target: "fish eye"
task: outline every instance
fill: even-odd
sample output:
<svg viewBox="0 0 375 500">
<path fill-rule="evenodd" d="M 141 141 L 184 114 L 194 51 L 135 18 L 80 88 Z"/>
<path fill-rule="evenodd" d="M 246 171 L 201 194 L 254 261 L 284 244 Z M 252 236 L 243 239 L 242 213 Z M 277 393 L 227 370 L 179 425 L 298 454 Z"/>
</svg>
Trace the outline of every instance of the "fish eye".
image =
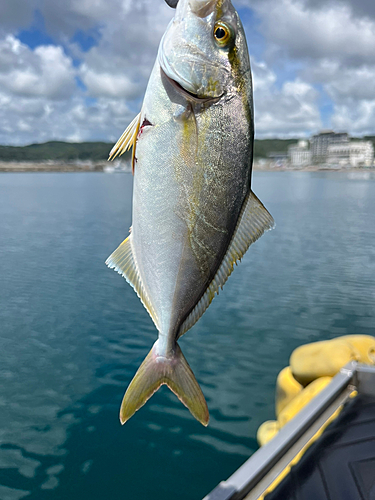
<svg viewBox="0 0 375 500">
<path fill-rule="evenodd" d="M 217 22 L 214 27 L 214 32 L 213 32 L 215 40 L 218 45 L 222 47 L 226 46 L 231 41 L 232 37 L 232 32 L 229 26 L 226 24 L 222 22 Z"/>
</svg>

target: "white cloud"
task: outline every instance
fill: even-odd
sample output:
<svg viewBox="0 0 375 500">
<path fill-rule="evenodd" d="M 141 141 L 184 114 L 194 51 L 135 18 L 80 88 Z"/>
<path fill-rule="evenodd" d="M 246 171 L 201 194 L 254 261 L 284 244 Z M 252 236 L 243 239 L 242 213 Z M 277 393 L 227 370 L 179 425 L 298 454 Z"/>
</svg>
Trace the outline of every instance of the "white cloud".
<svg viewBox="0 0 375 500">
<path fill-rule="evenodd" d="M 69 140 L 80 141 L 101 140 L 116 141 L 119 134 L 133 118 L 135 113 L 130 110 L 125 101 L 117 99 L 101 99 L 88 106 L 83 96 L 64 101 L 49 101 L 40 97 L 36 98 L 29 98 L 21 97 L 16 101 L 0 93 L 0 144 L 24 144 L 34 142 L 44 142 L 50 140 Z"/>
<path fill-rule="evenodd" d="M 319 99 L 327 104 L 330 98 L 333 111 L 330 116 L 325 118 L 325 123 L 336 129 L 345 130 L 353 134 L 374 134 L 375 124 L 374 104 L 375 98 L 375 2 L 367 0 L 249 0 L 259 19 L 258 28 L 266 39 L 267 43 L 264 56 L 268 66 L 284 73 L 289 68 L 294 67 L 297 82 L 304 82 L 308 87 L 292 86 L 288 83 L 278 90 L 276 86 L 271 86 L 269 91 L 255 101 L 258 111 L 256 115 L 257 127 L 262 134 L 266 134 L 268 129 L 273 131 L 278 135 L 284 135 L 293 129 L 293 124 L 301 123 L 301 130 L 315 131 L 320 127 L 319 110 Z M 295 108 L 289 104 L 294 97 Z M 313 86 L 324 91 L 319 90 L 319 96 Z M 241 4 L 245 4 L 245 0 L 238 0 Z"/>
<path fill-rule="evenodd" d="M 350 130 L 353 135 L 374 135 L 375 113 L 375 99 L 371 101 L 364 100 L 359 102 L 349 100 L 347 103 L 343 104 L 335 105 L 332 121 L 333 126 L 338 130 Z"/>
<path fill-rule="evenodd" d="M 135 113 L 130 110 L 124 100 L 102 98 L 92 105 L 88 107 L 82 100 L 77 100 L 73 107 L 69 111 L 69 116 L 73 126 L 71 132 L 77 134 L 83 140 L 89 140 L 94 137 L 94 140 L 98 140 L 103 137 L 110 141 L 114 141 L 118 140 L 119 130 L 121 134 L 124 129 L 134 117 Z"/>
<path fill-rule="evenodd" d="M 355 135 L 374 135 L 375 129 L 375 65 L 363 64 L 359 66 L 350 66 L 337 61 L 324 59 L 318 62 L 312 67 L 304 71 L 304 77 L 311 82 L 321 84 L 323 89 L 332 101 L 333 109 L 330 126 L 337 130 L 345 130 Z"/>
<path fill-rule="evenodd" d="M 111 85 L 98 79 L 97 88 L 102 84 L 104 91 L 98 93 L 99 99 L 87 105 L 85 94 L 77 88 L 75 79 L 78 70 L 72 66 L 72 62 L 60 46 L 40 46 L 32 50 L 12 35 L 8 35 L 5 39 L 0 40 L 0 144 L 21 144 L 33 142 L 41 142 L 53 139 L 62 139 L 101 140 L 106 139 L 115 140 L 120 132 L 133 117 L 125 99 L 110 99 Z M 117 88 L 113 86 L 112 90 L 118 98 Z"/>
<path fill-rule="evenodd" d="M 252 67 L 253 71 L 254 87 L 255 125 L 257 138 L 272 137 L 276 135 L 285 137 L 292 136 L 304 136 L 310 133 L 311 130 L 318 130 L 321 126 L 320 114 L 318 104 L 318 92 L 309 84 L 299 79 L 291 81 L 286 81 L 279 90 L 276 85 L 276 75 L 268 68 L 264 62 L 258 63 L 253 60 Z"/>
<path fill-rule="evenodd" d="M 53 46 L 43 46 L 37 47 L 34 51 L 22 43 L 12 35 L 8 35 L 6 38 L 0 41 L 0 85 L 7 94 L 18 96 L 41 96 L 52 99 L 64 99 L 70 96 L 75 89 L 74 70 L 72 62 L 64 53 L 61 47 Z"/>
<path fill-rule="evenodd" d="M 129 77 L 124 74 L 120 74 L 114 75 L 109 72 L 96 72 L 85 65 L 84 64 L 81 71 L 83 83 L 87 86 L 89 94 L 95 97 L 123 97 L 132 100 L 139 96 L 139 86 L 135 83 L 131 81 Z"/>
<path fill-rule="evenodd" d="M 375 18 L 375 4 L 373 0 L 330 0 L 330 2 L 327 2 L 327 0 L 305 0 L 307 5 L 313 8 L 320 8 L 327 5 L 327 3 L 339 5 L 344 5 L 348 7 L 353 13 L 357 17 L 364 17 Z"/>
<path fill-rule="evenodd" d="M 155 0 L 141 0 L 137 2 L 126 0 L 119 9 L 115 0 L 110 7 L 106 1 L 106 9 L 110 12 L 111 20 L 107 24 L 103 24 L 101 31 L 102 36 L 97 46 L 93 47 L 87 54 L 81 54 L 84 60 L 79 73 L 88 90 L 88 94 L 106 102 L 112 99 L 125 99 L 127 106 L 139 110 L 139 100 L 143 98 L 149 76 L 151 72 L 157 53 L 159 42 L 173 14 L 173 10 L 160 0 L 160 4 L 156 10 L 155 5 Z M 125 120 L 121 120 L 116 135 L 120 135 L 127 124 Z"/>
<path fill-rule="evenodd" d="M 259 62 L 254 59 L 253 58 L 252 63 L 253 84 L 254 92 L 260 92 L 264 89 L 269 89 L 272 85 L 276 83 L 277 77 L 276 79 L 276 74 L 269 69 L 264 61 Z"/>
<path fill-rule="evenodd" d="M 33 1 L 15 0 L 0 0 L 0 16 L 1 22 L 0 31 L 0 35 L 8 30 L 12 30 L 21 28 L 25 27 L 31 23 L 33 16 L 33 12 L 35 7 L 33 5 Z"/>
<path fill-rule="evenodd" d="M 155 59 L 160 39 L 174 11 L 162 1 L 156 7 L 155 0 L 67 0 L 63 2 L 55 0 L 0 0 L 1 27 L 0 32 L 0 144 L 20 144 L 57 139 L 80 140 L 106 140 L 115 141 L 137 112 Z M 58 45 L 42 45 L 32 50 L 13 34 L 18 30 L 32 25 L 35 9 L 40 11 L 45 23 L 47 34 L 58 41 Z M 94 28 L 98 34 L 97 43 L 89 52 L 83 52 L 79 45 L 69 41 L 77 30 L 88 30 Z M 79 68 L 74 67 L 71 57 L 66 52 L 83 61 Z M 76 76 L 81 78 L 87 89 L 87 93 L 77 85 Z"/>
<path fill-rule="evenodd" d="M 156 56 L 159 41 L 174 11 L 161 0 L 68 0 L 11 0 L 0 0 L 0 143 L 17 143 L 70 138 L 116 140 L 138 109 Z M 374 133 L 375 120 L 373 103 L 375 99 L 375 1 L 364 0 L 233 0 L 235 5 L 245 10 L 251 6 L 257 16 L 244 16 L 249 34 L 255 27 L 258 32 L 251 43 L 264 42 L 264 53 L 260 58 L 261 48 L 257 47 L 258 60 L 252 61 L 254 76 L 256 133 L 260 137 L 305 135 L 322 127 L 319 107 L 322 87 L 332 101 L 332 126 L 355 133 L 361 130 Z M 14 33 L 31 23 L 36 7 L 41 11 L 48 33 L 58 44 L 40 46 L 33 50 L 19 41 Z M 70 41 L 76 30 L 91 30 L 97 34 L 96 45 L 86 52 Z M 75 83 L 78 75 L 87 88 L 87 93 Z M 73 67 L 72 56 L 82 61 L 81 67 Z"/>
<path fill-rule="evenodd" d="M 322 82 L 324 90 L 330 97 L 334 103 L 331 121 L 334 128 L 340 130 L 349 130 L 352 134 L 359 135 L 373 135 L 375 127 L 375 66 L 364 65 L 357 67 L 348 67 L 337 62 L 324 60 L 320 62 L 310 75 L 313 80 Z"/>
<path fill-rule="evenodd" d="M 336 103 L 349 98 L 353 100 L 375 100 L 375 65 L 362 65 L 358 67 L 352 67 L 341 64 L 336 61 L 322 60 L 305 74 L 313 81 L 322 83 L 326 92 Z"/>
<path fill-rule="evenodd" d="M 49 33 L 64 38 L 72 36 L 78 30 L 87 30 L 94 27 L 103 31 L 103 38 L 108 39 L 111 33 L 117 32 L 121 39 L 128 38 L 130 42 L 129 49 L 137 51 L 137 47 L 142 45 L 143 41 L 159 35 L 160 29 L 164 29 L 164 19 L 173 17 L 173 10 L 169 8 L 163 0 L 67 0 L 63 1 L 57 0 L 29 0 L 36 5 L 39 1 L 39 7 L 43 15 Z"/>
<path fill-rule="evenodd" d="M 139 0 L 136 4 L 131 0 L 92 0 L 59 2 L 52 0 L 38 0 L 40 8 L 50 34 L 61 41 L 75 57 L 84 61 L 80 68 L 75 68 L 61 46 L 40 46 L 33 50 L 23 44 L 12 34 L 0 40 L 0 143 L 17 144 L 54 139 L 109 140 L 115 141 L 136 113 L 155 59 L 159 41 L 174 12 L 163 3 L 156 9 L 152 0 Z M 84 29 L 98 26 L 101 34 L 98 44 L 86 53 L 81 51 L 78 45 L 66 41 L 78 29 Z M 76 76 L 80 77 L 87 87 L 86 93 L 76 85 Z M 29 5 L 37 6 L 36 0 L 30 0 Z M 86 97 L 94 97 L 95 101 L 87 101 Z"/>
<path fill-rule="evenodd" d="M 357 64 L 361 62 L 375 62 L 375 21 L 364 17 L 355 17 L 351 9 L 346 4 L 331 4 L 327 3 L 320 9 L 309 9 L 303 2 L 294 0 L 266 0 L 261 3 L 257 3 L 255 8 L 262 19 L 262 28 L 269 41 L 276 45 L 278 50 L 286 51 L 291 56 L 295 58 L 332 58 L 336 60 L 351 61 Z"/>
</svg>

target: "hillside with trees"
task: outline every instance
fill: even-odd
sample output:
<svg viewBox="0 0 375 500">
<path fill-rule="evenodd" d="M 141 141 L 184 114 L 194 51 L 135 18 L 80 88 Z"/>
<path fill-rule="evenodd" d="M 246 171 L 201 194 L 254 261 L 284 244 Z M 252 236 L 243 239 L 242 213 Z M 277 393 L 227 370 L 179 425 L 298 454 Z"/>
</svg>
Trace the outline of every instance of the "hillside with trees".
<svg viewBox="0 0 375 500">
<path fill-rule="evenodd" d="M 0 161 L 7 162 L 37 162 L 54 161 L 58 162 L 91 161 L 100 161 L 107 160 L 108 156 L 113 144 L 102 142 L 94 142 L 72 143 L 57 141 L 52 141 L 41 144 L 34 144 L 22 147 L 8 146 L 0 146 Z"/>
<path fill-rule="evenodd" d="M 51 161 L 64 163 L 88 161 L 97 162 L 106 161 L 113 144 L 105 142 L 94 142 L 72 143 L 60 141 L 51 141 L 40 144 L 34 144 L 20 147 L 14 146 L 0 146 L 0 162 L 42 162 Z M 254 156 L 256 159 L 261 158 L 267 158 L 269 154 L 274 152 L 281 153 L 287 153 L 289 146 L 298 142 L 298 139 L 256 139 L 254 146 Z M 366 136 L 362 138 L 353 138 L 350 140 L 369 140 L 373 142 L 375 149 L 375 136 Z M 131 153 L 126 153 L 125 156 L 129 155 Z"/>
<path fill-rule="evenodd" d="M 52 141 L 41 144 L 34 144 L 21 147 L 13 146 L 0 146 L 0 161 L 5 162 L 42 162 L 51 161 L 62 162 L 89 161 L 104 161 L 108 159 L 109 153 L 114 143 L 98 142 L 70 143 L 61 141 Z M 255 140 L 255 146 L 254 153 L 256 158 L 266 158 L 270 152 L 287 152 L 289 145 L 298 141 L 291 139 L 287 140 L 273 139 L 266 139 L 264 140 Z"/>
</svg>

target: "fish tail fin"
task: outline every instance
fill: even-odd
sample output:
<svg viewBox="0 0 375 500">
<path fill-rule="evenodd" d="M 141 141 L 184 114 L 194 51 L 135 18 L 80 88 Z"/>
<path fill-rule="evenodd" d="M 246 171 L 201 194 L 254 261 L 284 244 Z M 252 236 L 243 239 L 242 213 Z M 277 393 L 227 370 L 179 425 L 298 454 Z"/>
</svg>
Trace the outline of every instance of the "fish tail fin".
<svg viewBox="0 0 375 500">
<path fill-rule="evenodd" d="M 189 410 L 195 418 L 205 426 L 208 426 L 209 416 L 206 401 L 193 373 L 177 343 L 176 343 L 173 355 L 169 358 L 158 355 L 157 350 L 157 341 L 139 368 L 136 374 L 130 384 L 124 396 L 120 411 L 120 420 L 123 425 L 139 408 L 141 408 L 151 396 L 159 389 L 161 385 L 166 384 L 170 389 L 181 401 Z"/>
</svg>

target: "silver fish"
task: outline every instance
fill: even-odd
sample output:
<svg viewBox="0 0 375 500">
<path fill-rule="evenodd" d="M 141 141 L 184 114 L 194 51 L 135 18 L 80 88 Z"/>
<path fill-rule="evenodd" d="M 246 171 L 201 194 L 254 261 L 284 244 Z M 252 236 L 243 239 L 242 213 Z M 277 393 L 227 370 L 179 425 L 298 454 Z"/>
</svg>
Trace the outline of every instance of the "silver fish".
<svg viewBox="0 0 375 500">
<path fill-rule="evenodd" d="M 240 260 L 251 244 L 274 225 L 272 217 L 250 189 L 254 132 L 251 70 L 244 31 L 239 17 L 230 0 L 179 0 L 174 17 L 161 40 L 157 58 L 149 80 L 141 111 L 125 131 L 110 153 L 111 159 L 133 147 L 134 184 L 132 229 L 130 235 L 106 261 L 107 265 L 123 275 L 137 293 L 159 332 L 158 339 L 136 373 L 125 394 L 120 411 L 120 420 L 123 424 L 145 403 L 162 384 L 166 384 L 201 423 L 207 426 L 209 417 L 206 401 L 192 371 L 182 353 L 177 340 L 197 322 L 232 272 L 236 262 Z M 169 0 L 171 6 L 177 2 Z"/>
</svg>

